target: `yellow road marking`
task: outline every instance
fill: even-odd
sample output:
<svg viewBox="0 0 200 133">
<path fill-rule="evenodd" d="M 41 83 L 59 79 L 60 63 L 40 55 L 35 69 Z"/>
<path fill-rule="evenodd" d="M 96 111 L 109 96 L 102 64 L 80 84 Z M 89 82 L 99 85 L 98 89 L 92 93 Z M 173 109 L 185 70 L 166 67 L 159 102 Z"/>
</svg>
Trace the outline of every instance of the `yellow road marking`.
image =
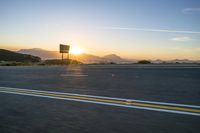
<svg viewBox="0 0 200 133">
<path fill-rule="evenodd" d="M 181 107 L 165 105 L 159 105 L 147 103 L 132 102 L 131 100 L 131 102 L 116 100 L 105 99 L 99 98 L 94 98 L 83 96 L 77 96 L 61 94 L 58 94 L 46 92 L 39 92 L 20 90 L 11 90 L 0 88 L 0 90 L 6 91 L 9 92 L 14 92 L 27 94 L 31 94 L 47 96 L 51 96 L 55 97 L 66 98 L 82 100 L 93 101 L 100 102 L 111 103 L 125 105 L 130 105 L 144 107 L 148 107 L 162 109 L 181 111 L 189 112 L 200 113 L 200 109 L 189 108 L 185 107 Z"/>
</svg>

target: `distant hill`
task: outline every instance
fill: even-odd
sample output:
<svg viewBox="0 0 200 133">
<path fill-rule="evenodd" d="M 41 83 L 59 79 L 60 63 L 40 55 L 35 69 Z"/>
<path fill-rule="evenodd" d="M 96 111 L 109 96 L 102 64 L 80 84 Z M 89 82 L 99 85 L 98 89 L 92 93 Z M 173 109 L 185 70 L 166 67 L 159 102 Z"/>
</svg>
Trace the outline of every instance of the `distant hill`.
<svg viewBox="0 0 200 133">
<path fill-rule="evenodd" d="M 70 55 L 70 59 L 76 60 L 81 62 L 84 63 L 88 64 L 95 63 L 118 63 L 116 64 L 137 63 L 138 61 L 139 60 L 129 59 L 124 59 L 119 56 L 115 54 L 112 54 L 106 55 L 102 57 L 90 54 L 84 53 L 83 54 L 77 55 Z M 59 59 L 61 58 L 61 54 L 57 51 L 50 51 L 38 48 L 34 48 L 30 49 L 22 49 L 16 52 L 24 54 L 29 54 L 34 56 L 38 56 L 41 57 L 42 60 L 53 59 Z M 200 60 L 194 60 L 182 59 L 166 60 L 162 60 L 158 59 L 156 60 L 148 60 L 152 63 L 158 64 L 163 63 L 200 63 Z M 145 59 L 143 60 L 147 60 L 149 59 Z M 66 56 L 67 55 L 63 56 L 66 57 Z"/>
<path fill-rule="evenodd" d="M 109 62 L 123 63 L 126 63 L 130 61 L 123 59 L 119 56 L 115 54 L 110 54 L 105 56 L 102 58 Z"/>
<path fill-rule="evenodd" d="M 22 54 L 11 51 L 3 49 L 0 49 L 0 61 L 9 61 L 24 62 L 37 62 L 41 61 L 41 58 L 39 57 L 34 56 L 25 54 Z"/>
<path fill-rule="evenodd" d="M 22 49 L 16 52 L 24 54 L 29 54 L 34 56 L 38 56 L 42 58 L 43 60 L 50 59 L 57 59 L 61 57 L 60 53 L 57 51 L 50 51 L 38 48 L 34 48 L 30 49 Z"/>
<path fill-rule="evenodd" d="M 114 54 L 110 54 L 103 57 L 96 56 L 91 54 L 83 53 L 84 54 L 76 55 L 70 55 L 70 58 L 76 60 L 80 61 L 81 62 L 90 64 L 91 63 L 107 63 L 112 62 L 121 64 L 119 63 L 130 63 L 132 62 L 125 59 L 123 59 L 119 56 Z M 19 52 L 17 53 L 30 54 L 36 56 L 38 56 L 42 58 L 43 60 L 50 59 L 59 59 L 61 58 L 61 54 L 57 51 L 50 51 L 38 48 L 33 48 L 31 49 L 22 49 L 16 52 Z"/>
<path fill-rule="evenodd" d="M 81 61 L 81 62 L 90 64 L 91 63 L 96 63 L 103 62 L 103 59 L 101 57 L 89 54 L 88 54 L 82 53 L 84 54 L 74 55 L 70 55 L 70 58 Z"/>
</svg>

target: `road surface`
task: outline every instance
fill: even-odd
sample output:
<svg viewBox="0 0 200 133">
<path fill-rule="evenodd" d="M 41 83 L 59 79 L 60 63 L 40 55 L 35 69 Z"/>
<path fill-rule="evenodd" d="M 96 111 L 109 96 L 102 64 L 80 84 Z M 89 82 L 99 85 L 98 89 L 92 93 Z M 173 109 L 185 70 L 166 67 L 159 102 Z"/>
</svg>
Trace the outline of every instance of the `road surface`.
<svg viewBox="0 0 200 133">
<path fill-rule="evenodd" d="M 200 132 L 199 124 L 200 120 L 200 65 L 75 65 L 70 66 L 40 66 L 18 67 L 0 67 L 0 132 L 4 133 L 18 132 L 22 133 L 31 132 L 84 132 L 124 132 L 153 132 L 151 133 L 160 132 L 167 132 L 195 133 Z"/>
</svg>

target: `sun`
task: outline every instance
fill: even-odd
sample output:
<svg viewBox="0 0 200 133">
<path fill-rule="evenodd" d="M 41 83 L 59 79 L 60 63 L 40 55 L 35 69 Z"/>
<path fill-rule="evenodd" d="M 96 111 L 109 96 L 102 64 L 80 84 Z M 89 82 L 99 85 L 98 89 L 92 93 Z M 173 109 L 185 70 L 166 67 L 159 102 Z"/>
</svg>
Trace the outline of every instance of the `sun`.
<svg viewBox="0 0 200 133">
<path fill-rule="evenodd" d="M 71 48 L 70 53 L 76 55 L 82 54 L 83 53 L 83 49 L 77 46 L 75 46 Z"/>
</svg>

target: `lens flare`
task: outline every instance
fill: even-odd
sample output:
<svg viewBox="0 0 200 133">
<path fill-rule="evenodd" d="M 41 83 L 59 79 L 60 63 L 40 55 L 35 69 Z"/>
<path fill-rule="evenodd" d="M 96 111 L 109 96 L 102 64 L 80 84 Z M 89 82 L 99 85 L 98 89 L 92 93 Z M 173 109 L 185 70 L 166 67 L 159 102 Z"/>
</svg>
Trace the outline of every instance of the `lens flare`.
<svg viewBox="0 0 200 133">
<path fill-rule="evenodd" d="M 77 46 L 73 46 L 75 47 L 72 47 L 70 51 L 72 55 L 73 54 L 75 55 L 82 54 L 83 53 L 83 49 Z"/>
</svg>

